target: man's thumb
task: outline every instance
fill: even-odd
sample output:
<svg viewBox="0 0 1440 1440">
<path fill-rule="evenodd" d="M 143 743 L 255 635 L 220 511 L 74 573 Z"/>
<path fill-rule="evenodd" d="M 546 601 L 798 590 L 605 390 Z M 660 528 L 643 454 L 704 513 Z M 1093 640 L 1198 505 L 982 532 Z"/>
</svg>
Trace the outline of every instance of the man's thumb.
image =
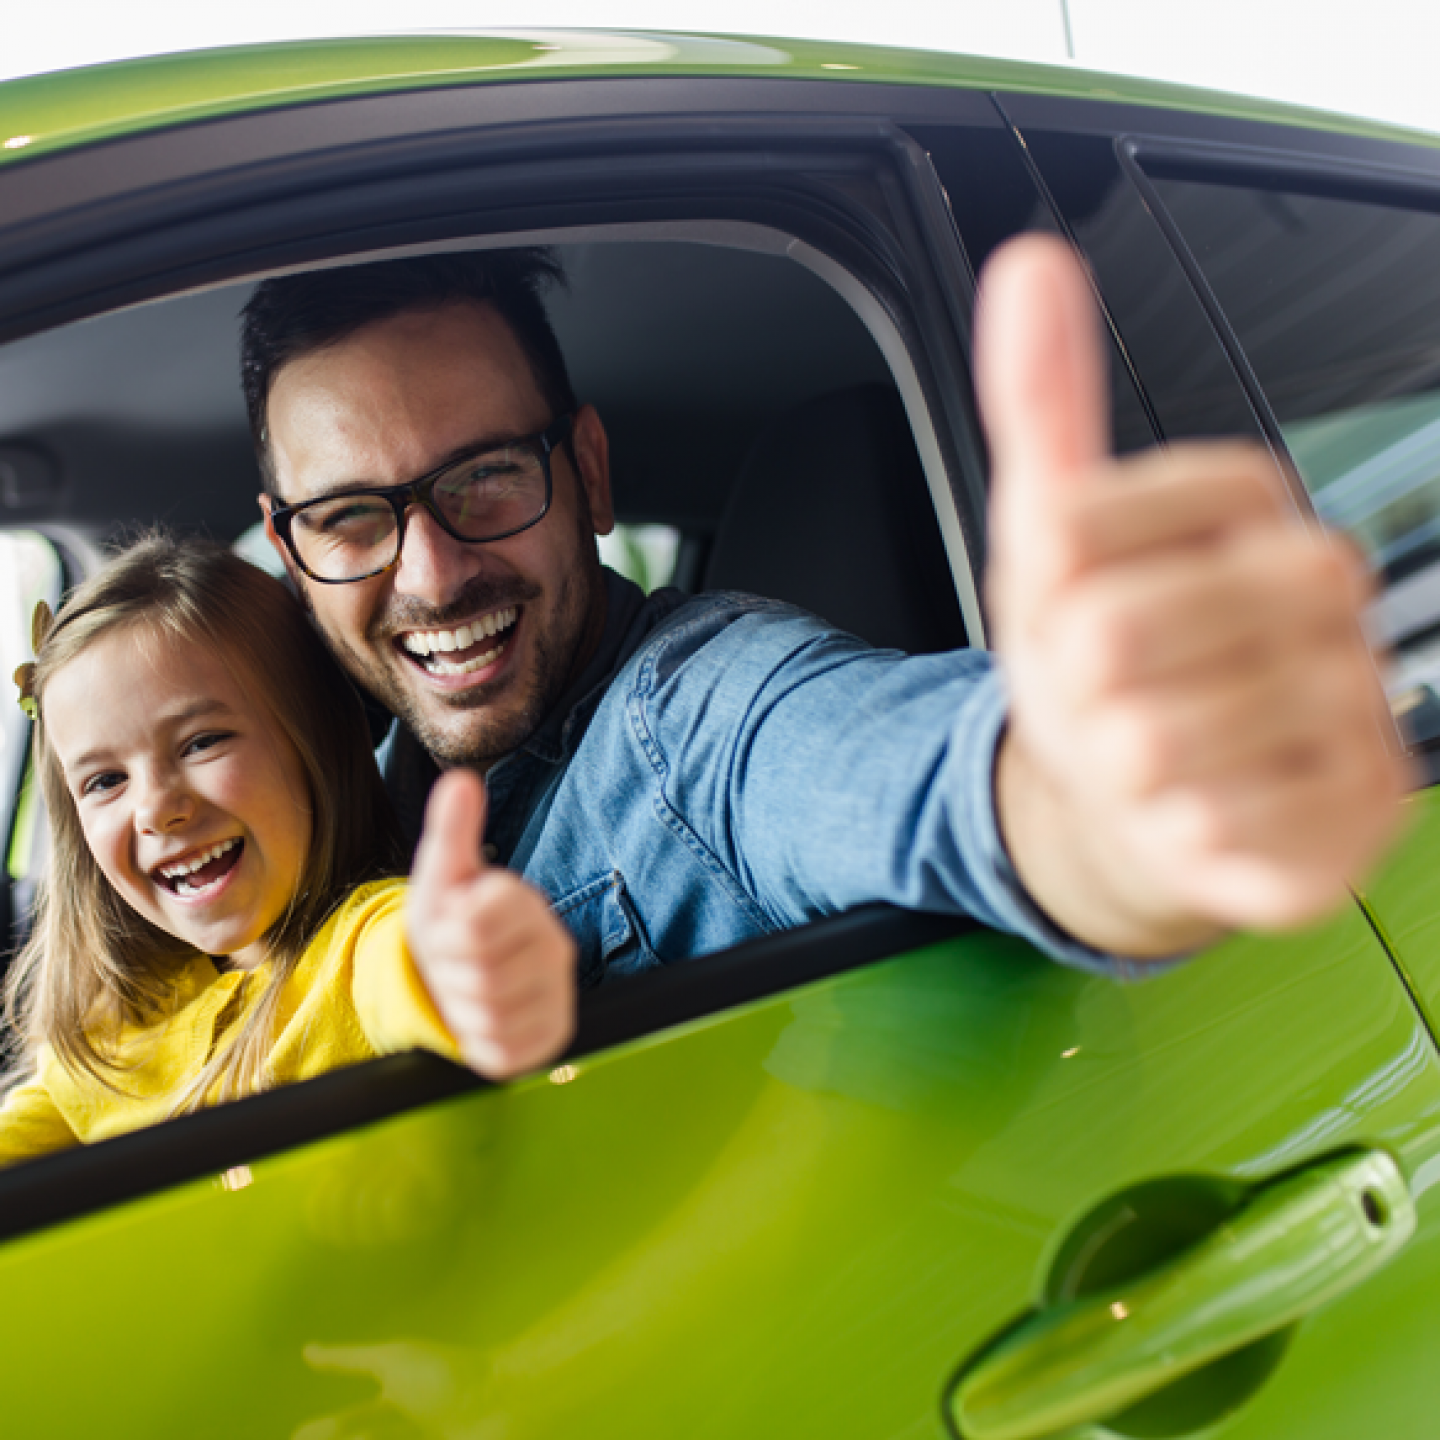
<svg viewBox="0 0 1440 1440">
<path fill-rule="evenodd" d="M 458 767 L 442 775 L 432 789 L 426 808 L 425 822 L 412 873 L 412 884 L 416 889 L 465 883 L 476 877 L 486 868 L 482 847 L 487 808 L 487 796 L 483 780 L 473 771 Z"/>
<path fill-rule="evenodd" d="M 1050 236 L 1026 235 L 1004 245 L 986 266 L 981 282 L 975 341 L 976 382 L 981 414 L 991 450 L 994 500 L 1002 504 L 1021 503 L 1027 513 L 1053 495 L 1055 487 L 1074 483 L 1100 461 L 1109 450 L 1106 360 L 1094 302 L 1082 266 L 1065 243 Z M 1042 514 L 1026 513 L 1026 520 L 1042 520 Z"/>
</svg>

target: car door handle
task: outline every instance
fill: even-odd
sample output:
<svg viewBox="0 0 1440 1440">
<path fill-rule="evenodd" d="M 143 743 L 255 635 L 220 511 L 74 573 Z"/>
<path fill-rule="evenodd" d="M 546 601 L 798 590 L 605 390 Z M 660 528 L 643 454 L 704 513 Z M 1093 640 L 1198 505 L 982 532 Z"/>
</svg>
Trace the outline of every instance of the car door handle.
<svg viewBox="0 0 1440 1440">
<path fill-rule="evenodd" d="M 1174 1260 L 1111 1289 L 1058 1305 L 1021 1324 L 962 1375 L 950 1397 L 951 1416 L 965 1440 L 1030 1440 L 1113 1415 L 1192 1371 L 1286 1326 L 1375 1272 L 1401 1248 L 1416 1228 L 1414 1205 L 1398 1165 L 1384 1152 L 1372 1151 L 1325 1161 L 1264 1187 L 1230 1220 Z"/>
</svg>

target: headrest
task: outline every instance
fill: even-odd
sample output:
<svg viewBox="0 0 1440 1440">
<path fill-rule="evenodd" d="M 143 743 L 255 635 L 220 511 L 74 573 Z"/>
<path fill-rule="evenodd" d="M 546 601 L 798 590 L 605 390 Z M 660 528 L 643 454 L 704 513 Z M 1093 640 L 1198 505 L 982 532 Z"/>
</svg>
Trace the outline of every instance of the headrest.
<svg viewBox="0 0 1440 1440">
<path fill-rule="evenodd" d="M 704 577 L 704 588 L 741 590 L 793 603 L 876 645 L 921 654 L 965 646 L 967 640 L 952 577 L 922 469 L 902 403 L 893 388 L 875 385 L 832 392 L 784 415 L 759 436 L 742 467 L 718 529 Z"/>
</svg>

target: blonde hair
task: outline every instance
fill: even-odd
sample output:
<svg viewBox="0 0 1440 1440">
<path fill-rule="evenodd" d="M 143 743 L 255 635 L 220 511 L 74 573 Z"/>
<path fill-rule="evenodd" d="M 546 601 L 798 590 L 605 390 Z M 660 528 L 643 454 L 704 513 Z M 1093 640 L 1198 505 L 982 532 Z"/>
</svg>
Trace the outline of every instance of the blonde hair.
<svg viewBox="0 0 1440 1440">
<path fill-rule="evenodd" d="M 237 1035 L 179 1092 L 173 1114 L 200 1108 L 217 1082 L 222 1101 L 269 1087 L 267 1061 L 282 987 L 325 918 L 358 883 L 401 871 L 402 848 L 397 824 L 374 762 L 367 722 L 358 697 L 298 603 L 280 582 L 216 544 L 150 534 L 127 549 L 69 597 L 37 649 L 33 690 L 38 703 L 32 755 L 51 829 L 50 862 L 38 894 L 31 935 L 4 981 L 4 1012 L 21 1047 L 7 1078 L 14 1084 L 33 1071 L 35 1051 L 47 1042 L 67 1069 L 89 1073 L 114 1090 L 123 1067 L 113 1046 L 124 1026 L 152 1024 L 170 1012 L 179 968 L 194 949 L 143 918 L 114 891 L 88 848 L 74 802 L 46 732 L 44 695 L 49 679 L 102 636 L 130 628 L 148 631 L 162 641 L 199 641 L 226 658 L 249 696 L 267 707 L 299 757 L 313 810 L 311 847 L 291 904 L 266 936 L 271 980 Z"/>
</svg>

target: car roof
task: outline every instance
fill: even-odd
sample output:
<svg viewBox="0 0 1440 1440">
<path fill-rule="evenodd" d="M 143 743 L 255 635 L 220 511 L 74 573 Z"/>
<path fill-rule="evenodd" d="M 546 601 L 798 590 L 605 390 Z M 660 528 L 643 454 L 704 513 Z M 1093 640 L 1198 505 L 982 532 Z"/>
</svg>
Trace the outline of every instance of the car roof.
<svg viewBox="0 0 1440 1440">
<path fill-rule="evenodd" d="M 630 31 L 526 29 L 385 35 L 242 46 L 157 56 L 14 79 L 0 85 L 0 165 L 136 132 L 247 112 L 395 91 L 517 81 L 644 76 L 734 76 L 977 88 L 1127 103 L 1440 145 L 1438 136 L 1371 121 L 1250 98 L 1086 70 L 927 51 L 793 39 Z"/>
</svg>

